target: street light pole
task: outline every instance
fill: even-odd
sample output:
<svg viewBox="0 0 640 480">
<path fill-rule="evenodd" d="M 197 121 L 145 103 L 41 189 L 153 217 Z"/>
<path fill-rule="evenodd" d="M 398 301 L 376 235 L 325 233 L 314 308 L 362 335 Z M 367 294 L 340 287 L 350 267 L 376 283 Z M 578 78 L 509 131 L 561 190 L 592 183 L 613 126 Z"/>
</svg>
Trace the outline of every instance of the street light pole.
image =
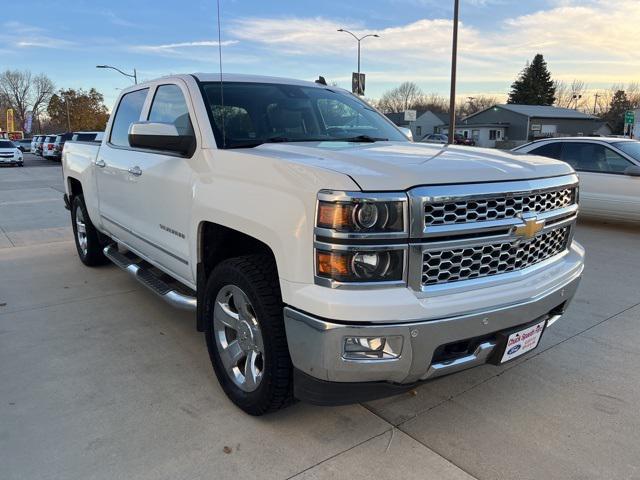
<svg viewBox="0 0 640 480">
<path fill-rule="evenodd" d="M 459 0 L 454 0 L 453 36 L 452 47 L 451 79 L 450 96 L 450 116 L 448 142 L 450 144 L 454 144 L 455 138 L 455 105 L 456 83 L 457 57 L 458 29 L 459 7 Z"/>
<path fill-rule="evenodd" d="M 356 39 L 357 43 L 357 67 L 358 95 L 361 90 L 360 76 L 361 56 L 361 41 L 368 37 L 373 37 L 377 38 L 381 37 L 377 34 L 368 34 L 361 37 L 356 36 L 355 34 L 345 29 L 340 29 L 336 30 L 339 32 L 343 32 L 349 34 Z"/>
<path fill-rule="evenodd" d="M 135 68 L 133 70 L 133 74 L 129 74 L 124 72 L 118 68 L 108 65 L 97 65 L 96 68 L 105 69 L 111 69 L 115 70 L 126 77 L 133 78 L 136 85 L 137 85 L 137 72 Z"/>
</svg>

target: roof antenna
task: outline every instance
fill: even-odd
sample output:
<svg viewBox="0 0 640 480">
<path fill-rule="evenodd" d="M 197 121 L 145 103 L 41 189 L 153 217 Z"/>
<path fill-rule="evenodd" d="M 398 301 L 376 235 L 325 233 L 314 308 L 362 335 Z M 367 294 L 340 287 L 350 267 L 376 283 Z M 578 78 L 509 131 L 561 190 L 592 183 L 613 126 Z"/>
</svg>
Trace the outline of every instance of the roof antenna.
<svg viewBox="0 0 640 480">
<path fill-rule="evenodd" d="M 221 34 L 220 2 L 221 0 L 217 0 L 217 17 L 218 39 L 219 61 L 220 83 L 221 108 L 222 132 L 222 138 L 223 148 L 226 148 L 225 116 L 224 96 L 223 81 L 222 53 Z"/>
</svg>

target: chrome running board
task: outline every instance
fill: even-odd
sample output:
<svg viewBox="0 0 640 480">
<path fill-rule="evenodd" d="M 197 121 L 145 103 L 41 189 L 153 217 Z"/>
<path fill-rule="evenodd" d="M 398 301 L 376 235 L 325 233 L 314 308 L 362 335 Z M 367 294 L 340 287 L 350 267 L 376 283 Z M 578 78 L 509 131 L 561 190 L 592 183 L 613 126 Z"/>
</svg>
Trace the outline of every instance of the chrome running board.
<svg viewBox="0 0 640 480">
<path fill-rule="evenodd" d="M 168 303 L 177 308 L 189 311 L 195 311 L 197 306 L 197 301 L 196 297 L 183 294 L 172 287 L 147 268 L 138 264 L 132 259 L 118 251 L 117 244 L 111 244 L 103 249 L 104 255 L 116 265 L 128 273 L 143 285 L 156 294 Z"/>
</svg>

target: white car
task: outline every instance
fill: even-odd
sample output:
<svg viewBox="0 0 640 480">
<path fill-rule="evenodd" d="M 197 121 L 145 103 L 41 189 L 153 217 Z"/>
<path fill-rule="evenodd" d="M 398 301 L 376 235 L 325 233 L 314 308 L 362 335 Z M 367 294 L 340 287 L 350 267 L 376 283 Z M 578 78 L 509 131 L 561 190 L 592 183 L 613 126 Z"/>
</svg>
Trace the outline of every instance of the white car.
<svg viewBox="0 0 640 480">
<path fill-rule="evenodd" d="M 52 159 L 56 157 L 55 143 L 57 135 L 50 135 L 45 137 L 42 146 L 42 155 L 44 158 L 48 158 Z"/>
<path fill-rule="evenodd" d="M 448 136 L 445 134 L 440 134 L 437 133 L 433 134 L 429 134 L 424 137 L 420 140 L 420 142 L 427 143 L 442 144 L 440 145 L 448 144 Z"/>
<path fill-rule="evenodd" d="M 431 145 L 411 142 L 386 117 L 349 92 L 324 84 L 279 78 L 229 74 L 198 74 L 170 76 L 123 89 L 101 142 L 67 141 L 62 156 L 65 195 L 80 260 L 89 267 L 112 261 L 170 304 L 195 312 L 196 328 L 204 332 L 212 364 L 224 391 L 242 409 L 256 416 L 286 406 L 295 398 L 318 404 L 353 403 L 406 391 L 418 383 L 486 363 L 501 364 L 535 349 L 545 329 L 560 319 L 577 288 L 583 269 L 584 249 L 573 240 L 577 210 L 578 179 L 573 169 L 561 161 L 469 147 Z"/>
<path fill-rule="evenodd" d="M 585 216 L 626 221 L 640 222 L 640 141 L 620 138 L 596 137 L 570 137 L 539 140 L 513 149 L 517 152 L 554 158 L 567 162 L 576 170 L 580 178 L 580 213 Z"/>
<path fill-rule="evenodd" d="M 11 141 L 7 140 L 0 140 L 0 165 L 16 165 L 22 168 L 23 164 L 23 154 L 21 150 Z"/>
</svg>

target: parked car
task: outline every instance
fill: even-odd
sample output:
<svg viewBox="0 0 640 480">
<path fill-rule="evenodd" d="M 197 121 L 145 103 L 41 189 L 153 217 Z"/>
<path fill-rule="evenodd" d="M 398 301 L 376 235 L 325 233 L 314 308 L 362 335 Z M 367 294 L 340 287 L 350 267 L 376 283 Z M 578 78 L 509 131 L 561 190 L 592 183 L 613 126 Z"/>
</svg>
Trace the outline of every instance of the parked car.
<svg viewBox="0 0 640 480">
<path fill-rule="evenodd" d="M 471 138 L 464 137 L 462 134 L 455 134 L 454 139 L 454 143 L 458 145 L 472 146 L 476 145 L 475 141 Z"/>
<path fill-rule="evenodd" d="M 60 160 L 61 158 L 65 142 L 71 139 L 74 134 L 69 132 L 70 133 L 65 133 L 57 135 L 54 140 L 53 153 L 52 157 L 55 159 Z"/>
<path fill-rule="evenodd" d="M 101 141 L 102 139 L 102 134 L 105 132 L 99 132 L 96 131 L 92 132 L 74 132 L 72 139 L 74 141 L 90 142 Z"/>
<path fill-rule="evenodd" d="M 55 148 L 55 142 L 57 135 L 56 134 L 46 136 L 43 142 L 42 149 L 42 157 L 50 159 L 56 159 Z"/>
<path fill-rule="evenodd" d="M 43 155 L 43 144 L 46 137 L 45 135 L 41 135 L 37 137 L 36 138 L 34 153 L 41 156 Z"/>
<path fill-rule="evenodd" d="M 14 142 L 17 146 L 23 153 L 27 152 L 31 152 L 31 148 L 32 140 L 30 139 L 21 139 L 23 140 L 14 141 Z"/>
<path fill-rule="evenodd" d="M 606 137 L 573 137 L 538 140 L 516 148 L 514 151 L 558 159 L 566 162 L 576 170 L 580 178 L 580 211 L 582 215 L 626 221 L 640 221 L 640 142 L 636 140 Z"/>
<path fill-rule="evenodd" d="M 544 331 L 560 319 L 576 291 L 583 269 L 584 250 L 574 239 L 579 180 L 571 166 L 556 160 L 454 146 L 443 149 L 409 141 L 390 121 L 348 91 L 322 84 L 260 76 L 226 74 L 222 85 L 218 74 L 173 75 L 122 90 L 101 143 L 67 141 L 62 158 L 65 198 L 80 260 L 88 267 L 112 261 L 172 305 L 196 312 L 196 328 L 204 333 L 212 365 L 223 390 L 236 405 L 255 416 L 287 406 L 296 398 L 318 404 L 340 404 L 360 402 L 413 389 L 416 384 L 485 363 L 502 364 L 536 348 Z"/>
<path fill-rule="evenodd" d="M 30 151 L 35 154 L 36 152 L 36 146 L 39 136 L 35 135 L 37 136 L 33 136 L 31 140 L 31 146 Z"/>
<path fill-rule="evenodd" d="M 0 165 L 16 165 L 22 168 L 23 164 L 23 154 L 19 147 L 16 146 L 12 141 L 6 140 L 0 140 Z"/>
<path fill-rule="evenodd" d="M 420 141 L 424 143 L 447 144 L 448 144 L 448 136 L 444 134 L 435 133 L 433 134 L 429 134 L 422 138 Z"/>
</svg>

